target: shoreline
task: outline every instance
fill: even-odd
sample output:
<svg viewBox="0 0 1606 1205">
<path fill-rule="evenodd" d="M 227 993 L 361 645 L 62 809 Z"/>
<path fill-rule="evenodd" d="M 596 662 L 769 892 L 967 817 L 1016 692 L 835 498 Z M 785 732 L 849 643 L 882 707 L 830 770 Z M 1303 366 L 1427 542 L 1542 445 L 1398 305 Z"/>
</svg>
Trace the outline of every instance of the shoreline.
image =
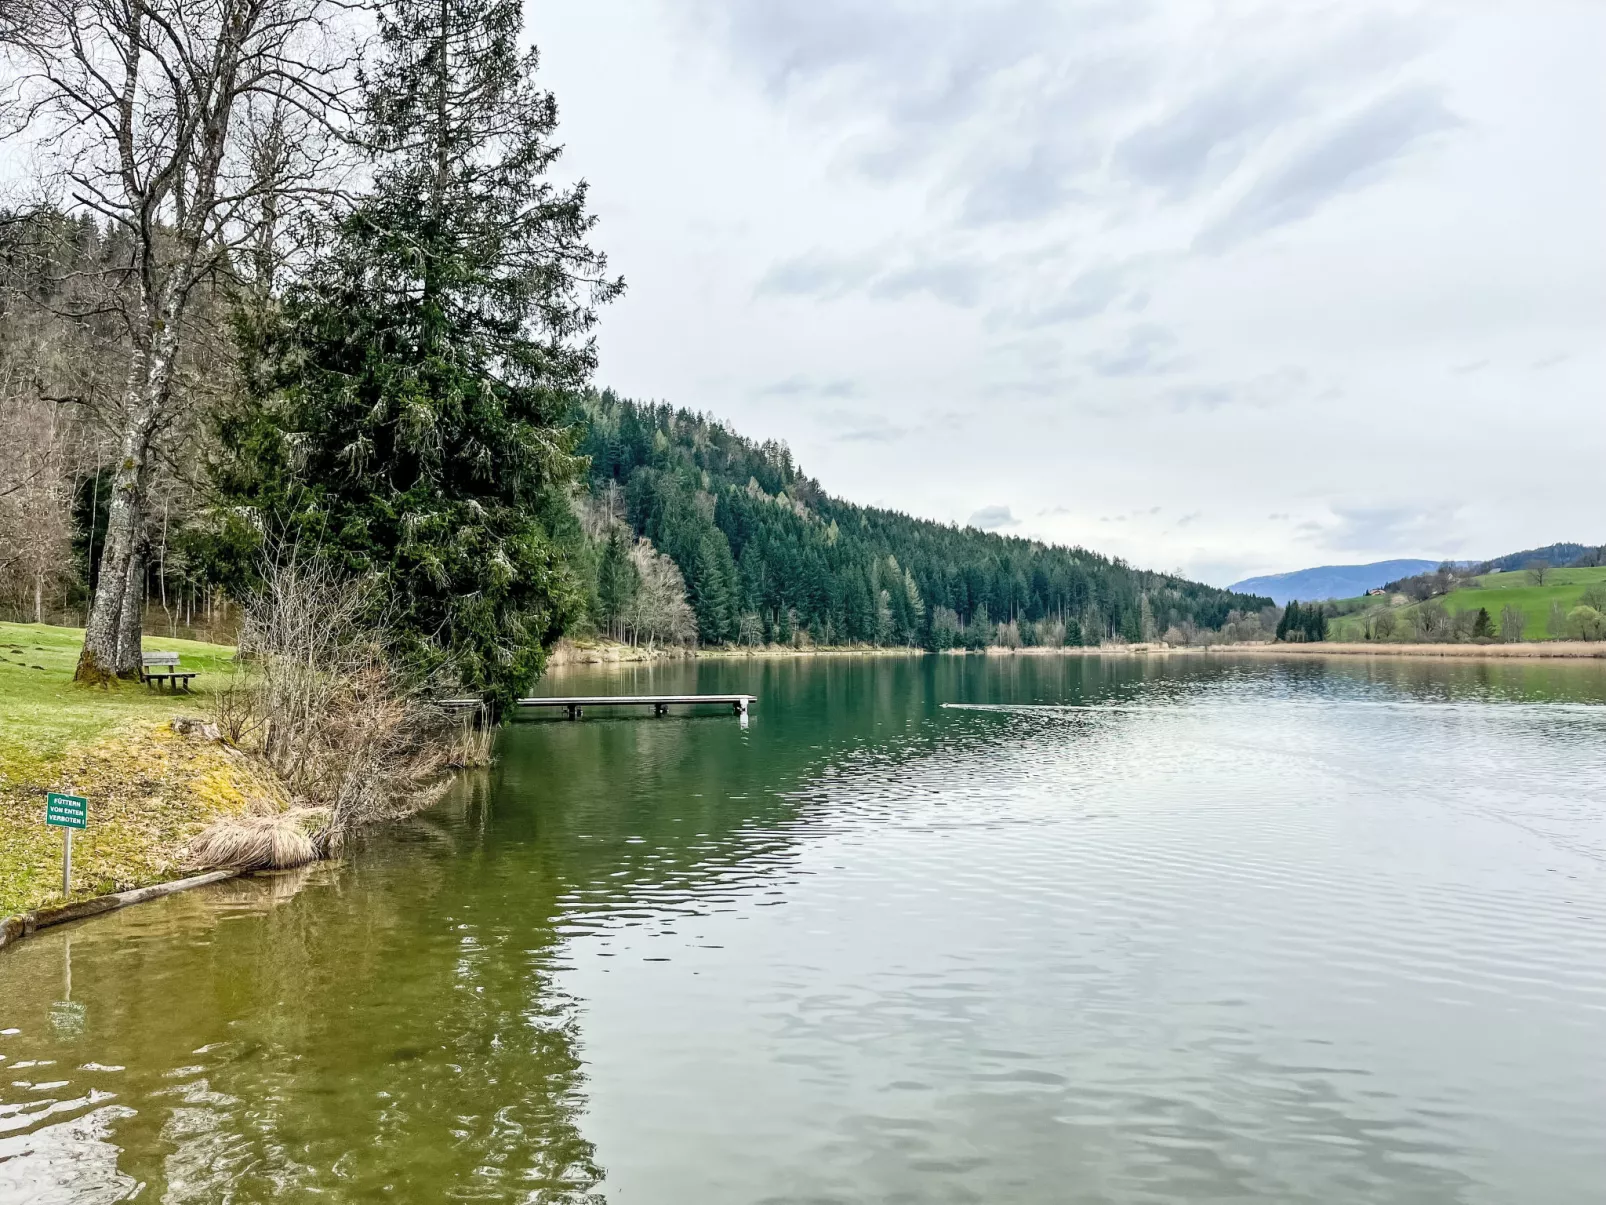
<svg viewBox="0 0 1606 1205">
<path fill-rule="evenodd" d="M 872 657 L 944 656 L 1023 657 L 1252 656 L 1323 656 L 1422 657 L 1465 660 L 1513 661 L 1606 659 L 1606 641 L 1546 641 L 1503 644 L 1372 642 L 1252 643 L 1181 646 L 1147 643 L 1049 647 L 1039 646 L 1012 648 L 992 646 L 979 650 L 955 649 L 891 648 L 872 646 L 820 646 L 792 647 L 771 645 L 742 648 L 643 648 L 611 644 L 559 645 L 547 663 L 550 671 L 583 666 L 641 665 L 675 661 L 867 656 Z"/>
<path fill-rule="evenodd" d="M 215 869 L 180 878 L 51 906 L 44 906 L 16 915 L 0 918 L 0 951 L 41 929 L 92 917 L 187 890 L 238 877 L 243 872 L 230 869 Z"/>
<path fill-rule="evenodd" d="M 1327 642 L 1257 645 L 1230 645 L 1214 646 L 1201 651 L 1217 653 L 1244 653 L 1254 655 L 1423 657 L 1445 659 L 1526 661 L 1545 660 L 1585 660 L 1606 659 L 1606 642 L 1566 641 L 1545 641 L 1502 644 L 1461 644 L 1350 642 Z"/>
</svg>

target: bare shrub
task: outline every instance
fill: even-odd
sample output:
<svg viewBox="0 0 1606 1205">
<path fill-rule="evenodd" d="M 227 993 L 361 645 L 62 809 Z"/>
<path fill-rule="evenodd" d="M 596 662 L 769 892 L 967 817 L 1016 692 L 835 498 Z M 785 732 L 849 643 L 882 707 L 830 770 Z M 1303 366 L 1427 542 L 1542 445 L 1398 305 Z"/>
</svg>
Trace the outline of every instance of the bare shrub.
<svg viewBox="0 0 1606 1205">
<path fill-rule="evenodd" d="M 321 561 L 289 555 L 267 568 L 260 591 L 246 604 L 239 645 L 243 671 L 217 693 L 216 720 L 227 738 L 263 758 L 300 801 L 327 810 L 327 823 L 314 839 L 321 853 L 335 847 L 347 832 L 368 822 L 404 814 L 435 798 L 445 768 L 488 756 L 489 731 L 475 738 L 430 698 L 442 688 L 439 679 L 413 673 L 393 655 L 372 581 L 340 577 Z"/>
</svg>

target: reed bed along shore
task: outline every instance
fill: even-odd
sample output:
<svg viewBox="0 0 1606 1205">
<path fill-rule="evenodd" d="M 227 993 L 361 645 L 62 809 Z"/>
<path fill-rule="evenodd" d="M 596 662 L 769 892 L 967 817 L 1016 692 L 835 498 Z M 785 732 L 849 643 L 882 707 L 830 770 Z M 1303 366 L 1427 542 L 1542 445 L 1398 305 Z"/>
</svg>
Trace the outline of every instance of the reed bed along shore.
<svg viewBox="0 0 1606 1205">
<path fill-rule="evenodd" d="M 1606 659 L 1606 642 L 1557 641 L 1482 644 L 1463 643 L 1328 642 L 1214 646 L 1207 651 L 1215 653 L 1242 653 L 1303 656 L 1350 655 L 1397 657 L 1431 657 L 1465 659 L 1524 660 L 1555 659 Z"/>
</svg>

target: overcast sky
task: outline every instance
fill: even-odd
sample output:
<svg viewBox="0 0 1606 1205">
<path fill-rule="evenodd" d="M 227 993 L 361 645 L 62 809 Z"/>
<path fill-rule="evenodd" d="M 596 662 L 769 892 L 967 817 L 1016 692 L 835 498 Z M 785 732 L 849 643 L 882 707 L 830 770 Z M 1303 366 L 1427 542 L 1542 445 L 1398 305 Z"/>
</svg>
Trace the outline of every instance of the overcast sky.
<svg viewBox="0 0 1606 1205">
<path fill-rule="evenodd" d="M 601 244 L 630 288 L 601 322 L 601 385 L 714 414 L 750 437 L 786 439 L 809 474 L 847 499 L 1096 549 L 1222 584 L 1251 573 L 1406 555 L 1480 557 L 1563 539 L 1606 541 L 1606 136 L 1606 4 L 1134 3 L 870 3 L 857 0 L 529 0 L 528 19 L 562 112 L 566 171 L 590 181 Z"/>
</svg>

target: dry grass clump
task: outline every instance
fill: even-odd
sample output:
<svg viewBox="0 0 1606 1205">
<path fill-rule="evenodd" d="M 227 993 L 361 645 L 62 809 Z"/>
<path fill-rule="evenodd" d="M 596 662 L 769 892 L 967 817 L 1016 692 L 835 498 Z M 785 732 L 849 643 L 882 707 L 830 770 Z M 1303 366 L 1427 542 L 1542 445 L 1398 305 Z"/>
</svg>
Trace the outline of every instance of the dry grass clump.
<svg viewBox="0 0 1606 1205">
<path fill-rule="evenodd" d="M 320 854 L 313 835 L 327 826 L 328 812 L 317 809 L 299 809 L 271 815 L 230 817 L 217 821 L 192 840 L 187 850 L 189 862 L 197 867 L 249 870 L 280 870 L 303 866 L 317 859 Z"/>
</svg>

